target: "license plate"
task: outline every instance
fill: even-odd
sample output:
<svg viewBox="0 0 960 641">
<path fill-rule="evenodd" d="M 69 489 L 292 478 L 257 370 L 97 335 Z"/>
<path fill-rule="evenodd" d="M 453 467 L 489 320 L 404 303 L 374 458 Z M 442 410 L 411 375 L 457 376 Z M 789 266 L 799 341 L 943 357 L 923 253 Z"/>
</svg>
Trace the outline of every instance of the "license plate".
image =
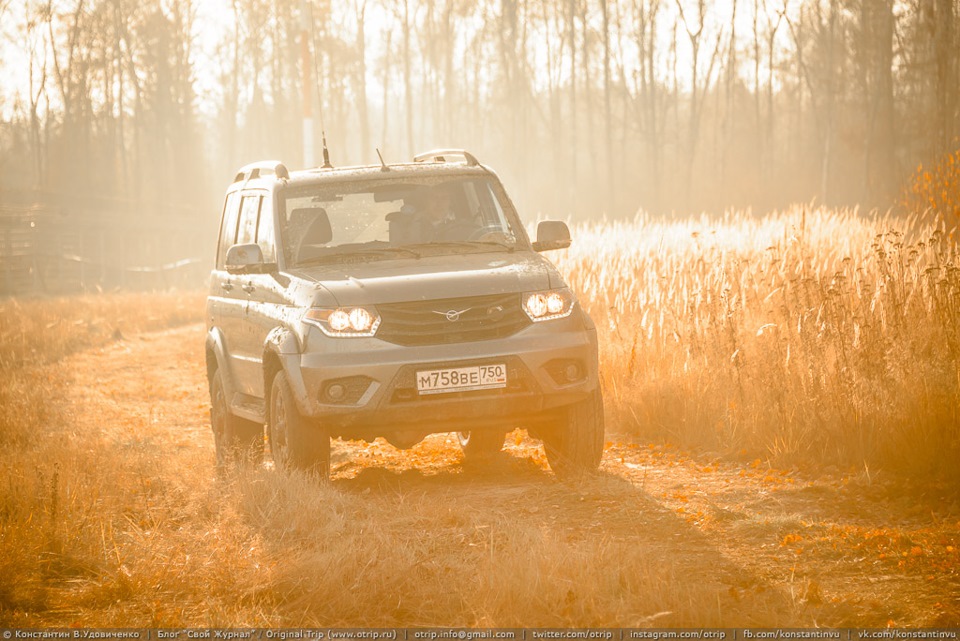
<svg viewBox="0 0 960 641">
<path fill-rule="evenodd" d="M 417 387 L 420 395 L 502 388 L 506 387 L 507 377 L 505 364 L 493 364 L 476 366 L 420 371 L 416 373 Z"/>
</svg>

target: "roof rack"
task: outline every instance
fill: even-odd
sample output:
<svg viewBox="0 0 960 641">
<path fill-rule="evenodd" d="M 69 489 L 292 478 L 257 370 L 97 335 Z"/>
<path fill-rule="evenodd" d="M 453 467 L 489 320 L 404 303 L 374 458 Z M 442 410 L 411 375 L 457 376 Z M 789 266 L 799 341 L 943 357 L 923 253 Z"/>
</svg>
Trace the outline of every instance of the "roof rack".
<svg viewBox="0 0 960 641">
<path fill-rule="evenodd" d="M 478 166 L 479 162 L 474 155 L 462 149 L 437 149 L 418 154 L 414 158 L 414 162 L 422 162 L 426 161 L 439 162 L 453 162 L 446 159 L 449 156 L 456 156 L 463 157 L 468 166 Z"/>
<path fill-rule="evenodd" d="M 257 178 L 266 173 L 272 173 L 279 179 L 289 179 L 289 173 L 286 167 L 281 161 L 273 160 L 255 162 L 244 166 L 238 171 L 235 177 L 234 183 Z"/>
</svg>

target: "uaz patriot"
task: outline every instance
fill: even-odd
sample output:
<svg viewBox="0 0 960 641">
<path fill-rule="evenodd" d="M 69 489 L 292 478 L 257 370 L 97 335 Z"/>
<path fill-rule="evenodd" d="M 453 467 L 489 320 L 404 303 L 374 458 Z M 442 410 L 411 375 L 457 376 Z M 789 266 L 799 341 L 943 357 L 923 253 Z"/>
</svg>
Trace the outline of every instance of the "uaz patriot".
<svg viewBox="0 0 960 641">
<path fill-rule="evenodd" d="M 558 221 L 540 221 L 532 243 L 497 175 L 465 150 L 438 150 L 416 156 L 412 163 L 290 171 L 279 161 L 258 162 L 241 168 L 227 190 L 207 305 L 206 364 L 211 396 L 211 419 L 219 465 L 263 458 L 264 428 L 276 466 L 329 474 L 331 438 L 372 441 L 380 436 L 398 448 L 410 448 L 431 433 L 455 431 L 466 458 L 483 458 L 501 450 L 507 432 L 520 426 L 543 442 L 550 467 L 560 476 L 595 470 L 602 455 L 604 427 L 595 327 L 557 271 L 539 252 L 570 246 L 569 227 Z"/>
</svg>

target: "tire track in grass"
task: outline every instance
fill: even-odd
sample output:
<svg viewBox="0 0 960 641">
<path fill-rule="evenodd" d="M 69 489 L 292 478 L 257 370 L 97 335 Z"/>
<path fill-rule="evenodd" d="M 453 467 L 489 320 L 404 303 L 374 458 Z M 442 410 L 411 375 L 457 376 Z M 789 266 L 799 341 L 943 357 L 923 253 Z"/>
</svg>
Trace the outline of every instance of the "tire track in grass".
<svg viewBox="0 0 960 641">
<path fill-rule="evenodd" d="M 58 375 L 68 377 L 69 443 L 76 450 L 61 468 L 88 523 L 65 540 L 64 555 L 89 559 L 90 571 L 43 578 L 58 607 L 18 615 L 17 620 L 42 624 L 133 625 L 404 625 L 583 626 L 810 625 L 815 619 L 788 594 L 732 557 L 711 531 L 690 522 L 617 457 L 618 445 L 611 445 L 600 475 L 577 482 L 560 482 L 548 471 L 540 446 L 519 432 L 509 435 L 505 452 L 483 465 L 465 464 L 451 435 L 434 435 L 405 453 L 383 443 L 336 442 L 332 481 L 325 485 L 274 470 L 270 464 L 222 482 L 216 480 L 202 347 L 203 328 L 196 325 L 134 337 L 71 357 L 56 366 Z M 654 468 L 667 483 L 676 470 L 663 464 Z M 731 590 L 741 584 L 757 589 Z"/>
</svg>

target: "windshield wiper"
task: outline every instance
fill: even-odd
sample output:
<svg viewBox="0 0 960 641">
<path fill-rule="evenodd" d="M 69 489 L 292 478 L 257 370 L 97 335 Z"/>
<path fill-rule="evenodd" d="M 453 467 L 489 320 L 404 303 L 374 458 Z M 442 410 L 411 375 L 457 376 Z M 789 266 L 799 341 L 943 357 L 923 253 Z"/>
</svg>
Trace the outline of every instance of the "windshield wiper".
<svg viewBox="0 0 960 641">
<path fill-rule="evenodd" d="M 510 252 L 516 251 L 516 243 L 511 244 L 507 242 L 501 241 L 487 240 L 485 241 L 470 241 L 475 243 L 495 245 L 506 249 Z"/>
<path fill-rule="evenodd" d="M 391 254 L 404 254 L 419 259 L 422 255 L 415 250 L 404 247 L 386 246 L 369 247 L 364 244 L 351 244 L 328 248 L 328 252 L 296 262 L 299 266 L 327 262 L 339 262 L 346 261 L 354 257 L 366 257 L 381 256 Z"/>
<path fill-rule="evenodd" d="M 354 251 L 348 252 L 348 254 L 361 253 L 401 253 L 406 254 L 415 258 L 421 258 L 421 254 L 415 250 L 405 247 L 390 246 L 386 247 L 381 247 L 362 249 Z"/>
<path fill-rule="evenodd" d="M 455 240 L 451 241 L 435 241 L 427 243 L 421 243 L 416 246 L 425 248 L 436 247 L 463 247 L 475 249 L 484 249 L 483 245 L 492 245 L 496 247 L 506 249 L 511 252 L 515 250 L 517 246 L 498 241 L 480 241 Z"/>
</svg>

